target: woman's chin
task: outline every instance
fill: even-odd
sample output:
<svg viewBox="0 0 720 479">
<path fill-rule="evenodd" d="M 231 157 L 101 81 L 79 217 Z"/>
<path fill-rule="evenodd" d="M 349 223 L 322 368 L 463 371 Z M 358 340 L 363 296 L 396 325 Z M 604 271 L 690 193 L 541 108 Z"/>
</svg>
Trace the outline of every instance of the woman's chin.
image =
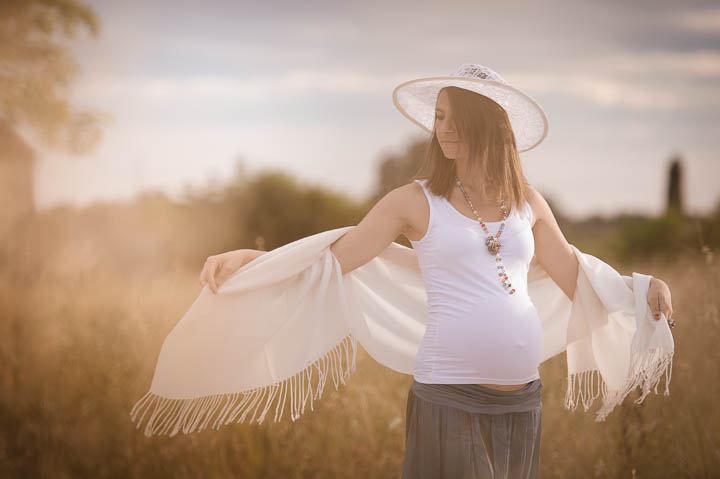
<svg viewBox="0 0 720 479">
<path fill-rule="evenodd" d="M 458 150 L 459 149 L 454 146 L 448 146 L 447 148 L 443 149 L 443 151 L 444 155 L 448 158 L 456 158 L 458 154 Z"/>
</svg>

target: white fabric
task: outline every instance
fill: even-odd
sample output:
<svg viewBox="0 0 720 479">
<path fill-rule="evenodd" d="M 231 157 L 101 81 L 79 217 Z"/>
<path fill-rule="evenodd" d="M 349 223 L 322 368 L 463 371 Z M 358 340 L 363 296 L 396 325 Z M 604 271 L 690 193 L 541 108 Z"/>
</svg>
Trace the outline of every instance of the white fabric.
<svg viewBox="0 0 720 479">
<path fill-rule="evenodd" d="M 396 85 L 392 96 L 394 104 L 401 114 L 426 131 L 432 133 L 434 125 L 435 108 L 439 92 L 443 87 L 456 86 L 486 96 L 498 104 L 506 111 L 514 133 L 518 152 L 527 151 L 539 145 L 547 136 L 549 124 L 547 115 L 537 101 L 524 92 L 512 86 L 494 70 L 482 65 L 468 63 L 461 66 L 448 76 L 439 76 L 415 79 Z"/>
<path fill-rule="evenodd" d="M 435 384 L 522 384 L 538 378 L 542 340 L 542 330 L 538 313 L 528 294 L 527 276 L 534 253 L 534 239 L 532 229 L 532 209 L 527 201 L 521 211 L 511 207 L 499 238 L 501 246 L 498 254 L 503 270 L 485 245 L 486 234 L 479 222 L 462 214 L 443 196 L 434 195 L 426 186 L 426 180 L 415 179 L 423 189 L 429 204 L 428 232 L 418 241 L 411 240 L 424 281 L 428 307 L 428 324 L 415 361 L 413 375 L 417 382 Z M 496 235 L 504 223 L 484 221 L 490 234 Z"/>
<path fill-rule="evenodd" d="M 343 275 L 329 245 L 355 226 L 346 226 L 305 237 L 268 252 L 245 264 L 221 285 L 216 295 L 206 286 L 163 343 L 149 391 L 139 399 L 130 413 L 138 428 L 146 420 L 145 435 L 188 433 L 248 419 L 262 422 L 275 400 L 274 420 L 280 420 L 287 404 L 292 420 L 297 420 L 307 403 L 319 398 L 329 377 L 337 388 L 354 371 L 357 340 L 376 361 L 396 371 L 412 375 L 414 360 L 428 320 L 426 293 L 414 250 L 394 242 L 369 262 Z M 543 330 L 542 361 L 566 350 L 569 383 L 564 406 L 573 409 L 582 401 L 586 411 L 595 397 L 602 394 L 603 402 L 596 419 L 601 420 L 637 386 L 641 389 L 643 399 L 665 374 L 667 396 L 674 344 L 667 322 L 653 320 L 646 299 L 650 276 L 637 273 L 623 277 L 606 263 L 573 247 L 581 266 L 572 303 L 535 261 L 528 274 L 528 291 L 540 317 Z"/>
</svg>

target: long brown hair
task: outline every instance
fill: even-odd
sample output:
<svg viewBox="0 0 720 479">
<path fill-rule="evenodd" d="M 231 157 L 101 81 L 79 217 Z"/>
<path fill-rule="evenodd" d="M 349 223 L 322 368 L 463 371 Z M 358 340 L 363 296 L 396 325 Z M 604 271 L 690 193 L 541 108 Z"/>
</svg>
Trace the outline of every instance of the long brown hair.
<svg viewBox="0 0 720 479">
<path fill-rule="evenodd" d="M 483 95 L 461 88 L 452 86 L 441 89 L 447 93 L 459 139 L 468 144 L 469 156 L 468 168 L 474 178 L 482 178 L 482 195 L 486 193 L 486 188 L 491 185 L 497 188 L 501 198 L 505 199 L 509 214 L 513 207 L 521 209 L 527 199 L 526 188 L 528 182 L 524 175 L 516 145 L 515 137 L 506 111 L 497 103 Z M 427 178 L 427 186 L 433 194 L 444 197 L 449 200 L 451 192 L 455 185 L 456 162 L 445 157 L 443 153 L 433 125 L 432 137 L 420 166 L 412 179 Z"/>
</svg>

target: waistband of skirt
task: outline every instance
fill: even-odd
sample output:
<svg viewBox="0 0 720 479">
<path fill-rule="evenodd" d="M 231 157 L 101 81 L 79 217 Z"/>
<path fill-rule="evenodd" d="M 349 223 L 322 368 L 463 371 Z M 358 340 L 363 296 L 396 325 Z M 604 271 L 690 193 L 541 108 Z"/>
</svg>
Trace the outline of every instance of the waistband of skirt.
<svg viewBox="0 0 720 479">
<path fill-rule="evenodd" d="M 542 382 L 539 378 L 530 382 L 521 388 L 513 391 L 507 391 L 497 390 L 476 384 L 435 384 L 421 383 L 413 380 L 410 390 L 421 399 L 439 405 L 459 408 L 472 413 L 499 414 L 510 412 L 523 412 L 541 409 L 541 398 Z"/>
</svg>

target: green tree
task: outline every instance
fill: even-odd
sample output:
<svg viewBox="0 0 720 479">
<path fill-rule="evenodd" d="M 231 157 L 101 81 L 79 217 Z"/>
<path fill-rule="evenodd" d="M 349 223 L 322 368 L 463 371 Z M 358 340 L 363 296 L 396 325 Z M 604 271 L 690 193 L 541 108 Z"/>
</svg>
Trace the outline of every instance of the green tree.
<svg viewBox="0 0 720 479">
<path fill-rule="evenodd" d="M 86 29 L 95 39 L 99 31 L 99 20 L 92 8 L 76 0 L 1 0 L 0 5 L 0 120 L 14 127 L 27 124 L 47 146 L 75 153 L 87 152 L 97 145 L 101 137 L 100 125 L 106 118 L 102 114 L 75 108 L 67 101 L 67 89 L 79 72 L 79 65 L 67 41 L 75 38 L 80 29 Z"/>
</svg>

